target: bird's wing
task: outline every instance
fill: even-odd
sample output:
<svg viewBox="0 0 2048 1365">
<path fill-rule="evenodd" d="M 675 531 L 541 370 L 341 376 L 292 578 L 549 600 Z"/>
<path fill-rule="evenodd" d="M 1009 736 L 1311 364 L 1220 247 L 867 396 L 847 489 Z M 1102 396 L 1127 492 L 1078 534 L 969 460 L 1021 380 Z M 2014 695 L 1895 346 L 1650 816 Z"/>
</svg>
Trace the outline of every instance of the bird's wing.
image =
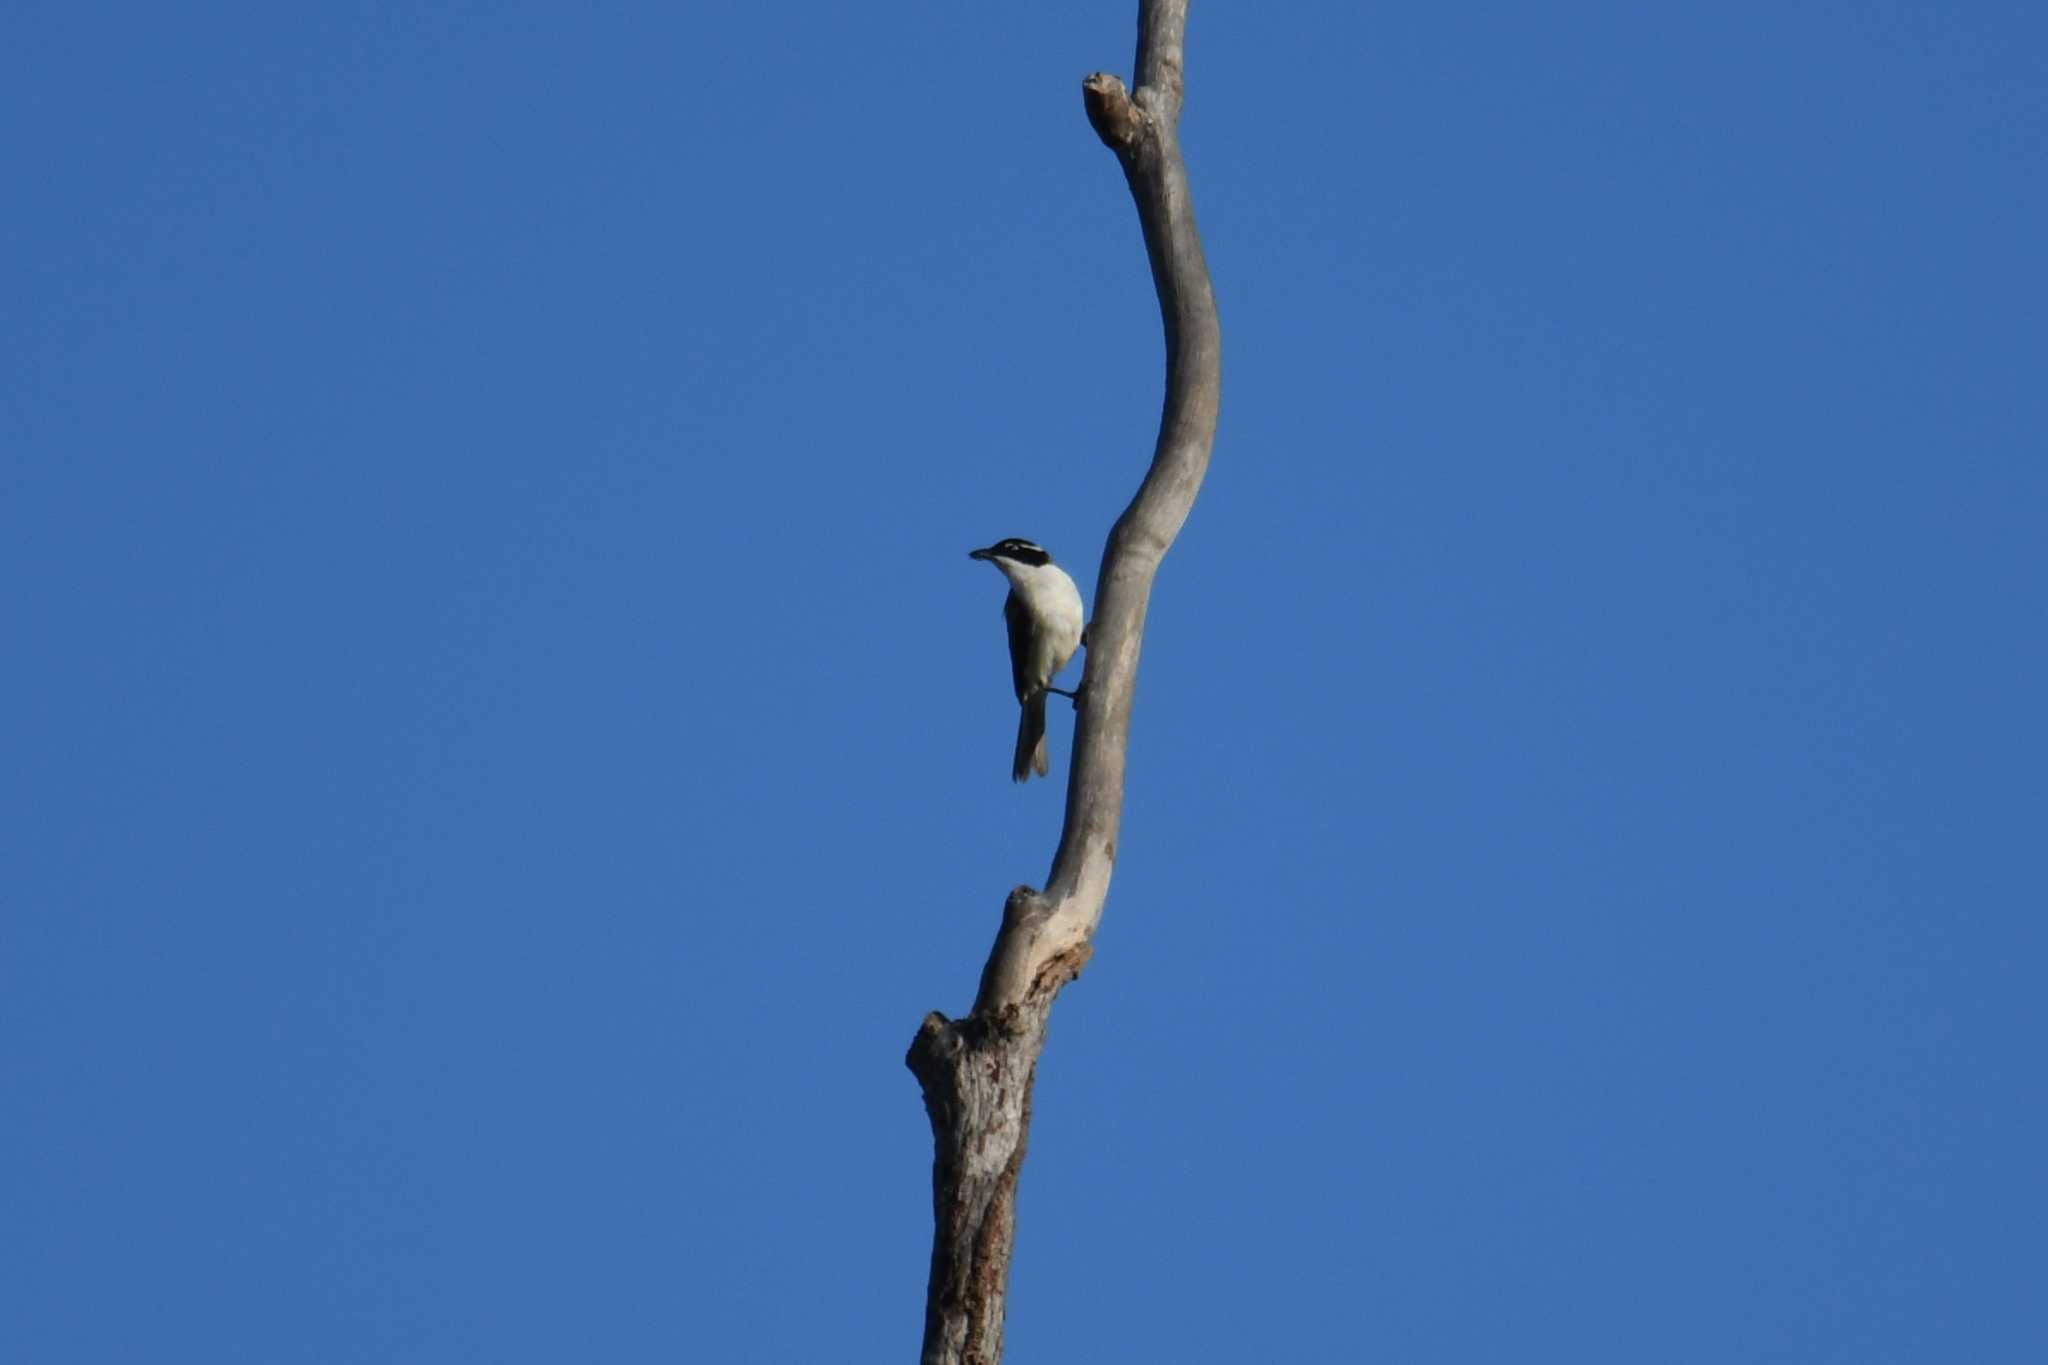
<svg viewBox="0 0 2048 1365">
<path fill-rule="evenodd" d="M 1043 686 L 1042 682 L 1031 676 L 1031 615 L 1019 595 L 1013 590 L 1006 598 L 1003 611 L 1007 629 L 1014 688 L 1018 700 L 1022 702 Z"/>
</svg>

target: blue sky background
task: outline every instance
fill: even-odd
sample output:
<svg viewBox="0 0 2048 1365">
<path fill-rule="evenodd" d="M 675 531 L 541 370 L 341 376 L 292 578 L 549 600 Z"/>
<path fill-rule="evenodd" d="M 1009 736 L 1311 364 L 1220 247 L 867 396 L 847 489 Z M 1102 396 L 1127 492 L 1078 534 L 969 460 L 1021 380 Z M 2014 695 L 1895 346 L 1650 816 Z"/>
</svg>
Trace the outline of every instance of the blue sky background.
<svg viewBox="0 0 2048 1365">
<path fill-rule="evenodd" d="M 1142 473 L 1160 401 L 1158 320 L 1122 178 L 1082 118 L 1080 77 L 1130 67 L 1135 2 L 1021 5 L 12 5 L 0 65 L 0 272 L 0 1306 L 0 1357 L 20 1362 L 895 1361 L 914 1355 L 929 1243 L 929 1134 L 902 1054 L 926 1009 L 965 1010 L 1009 886 L 1042 878 L 1056 838 L 1070 719 L 1055 708 L 1054 783 L 1013 788 L 999 578 L 963 552 L 1011 533 L 1043 540 L 1092 591 L 1103 536 Z M 1198 4 L 1184 137 L 1226 324 L 1225 411 L 1209 486 L 1159 579 L 1143 661 L 1122 857 L 1093 965 L 1060 1002 L 1039 1085 L 1012 1300 L 1012 1361 L 2019 1362 L 2048 1358 L 2041 1290 L 2048 552 L 2048 19 L 2023 4 Z"/>
</svg>

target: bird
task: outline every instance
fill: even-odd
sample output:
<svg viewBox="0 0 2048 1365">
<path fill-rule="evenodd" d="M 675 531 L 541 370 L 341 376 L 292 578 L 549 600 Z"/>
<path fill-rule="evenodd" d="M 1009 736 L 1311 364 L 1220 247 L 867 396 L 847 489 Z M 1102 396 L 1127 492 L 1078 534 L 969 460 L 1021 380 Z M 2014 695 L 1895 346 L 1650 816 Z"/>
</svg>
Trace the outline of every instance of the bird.
<svg viewBox="0 0 2048 1365">
<path fill-rule="evenodd" d="M 1045 737 L 1047 693 L 1056 692 L 1071 698 L 1077 695 L 1051 686 L 1053 678 L 1069 663 L 1083 642 L 1085 621 L 1082 599 L 1073 579 L 1054 562 L 1046 550 L 1030 540 L 1008 538 L 968 553 L 971 559 L 989 562 L 1001 571 L 1011 586 L 1004 607 L 1015 694 L 1022 709 L 1013 760 L 1012 780 L 1025 783 L 1033 771 L 1042 776 L 1050 774 Z"/>
</svg>

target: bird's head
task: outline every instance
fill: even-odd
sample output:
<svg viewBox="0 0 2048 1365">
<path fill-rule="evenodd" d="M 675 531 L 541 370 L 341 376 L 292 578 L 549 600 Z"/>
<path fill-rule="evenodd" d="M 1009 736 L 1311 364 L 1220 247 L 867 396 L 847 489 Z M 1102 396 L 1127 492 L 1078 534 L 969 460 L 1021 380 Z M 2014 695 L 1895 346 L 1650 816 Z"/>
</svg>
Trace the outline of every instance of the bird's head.
<svg viewBox="0 0 2048 1365">
<path fill-rule="evenodd" d="M 970 559 L 994 562 L 1000 568 L 1005 563 L 1030 566 L 1042 566 L 1052 562 L 1049 553 L 1034 542 L 1018 538 L 1006 538 L 988 547 L 970 551 Z"/>
</svg>

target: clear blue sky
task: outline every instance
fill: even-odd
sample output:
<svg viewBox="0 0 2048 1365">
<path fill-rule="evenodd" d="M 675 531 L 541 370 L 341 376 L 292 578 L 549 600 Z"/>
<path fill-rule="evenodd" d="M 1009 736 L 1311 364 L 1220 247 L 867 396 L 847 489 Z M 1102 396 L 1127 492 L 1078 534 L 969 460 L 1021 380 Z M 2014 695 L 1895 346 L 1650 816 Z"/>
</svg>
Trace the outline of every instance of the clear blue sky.
<svg viewBox="0 0 2048 1365">
<path fill-rule="evenodd" d="M 998 577 L 963 553 L 1006 534 L 1041 539 L 1092 589 L 1104 534 L 1143 470 L 1160 401 L 1158 320 L 1122 178 L 1082 118 L 1080 77 L 1130 67 L 1135 0 L 1019 5 L 15 4 L 0 61 L 0 272 L 0 1357 L 27 1365 L 902 1361 L 914 1356 L 928 1247 L 930 1139 L 903 1052 L 925 1010 L 964 1011 L 1009 886 L 1043 877 L 1056 835 L 1071 716 L 1054 708 L 1054 783 L 1015 788 Z M 1227 328 L 1225 412 L 1209 486 L 1159 579 L 1144 656 L 1122 854 L 1095 960 L 1056 1011 L 1021 1204 L 1013 1362 L 2028 1362 L 2048 1359 L 2041 1291 L 2048 631 L 2048 18 L 2023 4 L 1234 4 L 1196 0 L 1184 137 Z"/>
</svg>

